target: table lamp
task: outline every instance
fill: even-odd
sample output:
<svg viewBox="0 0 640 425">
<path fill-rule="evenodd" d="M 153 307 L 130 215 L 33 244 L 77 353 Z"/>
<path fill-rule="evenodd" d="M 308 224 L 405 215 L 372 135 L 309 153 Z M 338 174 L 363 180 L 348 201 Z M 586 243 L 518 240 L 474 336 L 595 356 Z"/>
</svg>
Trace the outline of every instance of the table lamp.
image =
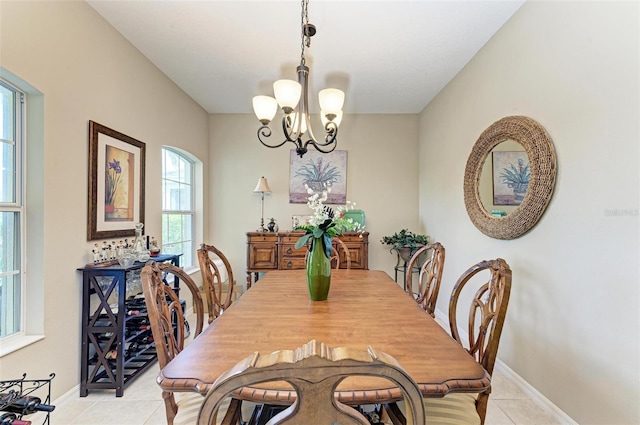
<svg viewBox="0 0 640 425">
<path fill-rule="evenodd" d="M 264 226 L 264 193 L 271 193 L 271 190 L 269 186 L 266 178 L 263 176 L 259 179 L 253 193 L 261 193 L 261 217 L 260 228 L 257 229 L 258 232 L 265 232 L 266 230 Z"/>
</svg>

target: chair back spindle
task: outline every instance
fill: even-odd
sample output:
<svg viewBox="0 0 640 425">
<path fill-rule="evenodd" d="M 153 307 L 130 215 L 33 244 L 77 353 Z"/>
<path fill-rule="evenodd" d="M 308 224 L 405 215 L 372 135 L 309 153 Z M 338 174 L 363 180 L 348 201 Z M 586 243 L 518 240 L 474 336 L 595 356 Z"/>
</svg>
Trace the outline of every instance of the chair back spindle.
<svg viewBox="0 0 640 425">
<path fill-rule="evenodd" d="M 204 311 L 203 301 L 197 286 L 191 278 L 183 269 L 168 263 L 158 263 L 154 261 L 148 261 L 140 273 L 149 321 L 158 358 L 160 369 L 164 367 L 183 350 L 185 341 L 185 320 L 179 297 L 169 285 L 176 278 L 190 290 L 192 296 L 196 323 L 193 333 L 195 338 L 203 331 Z M 178 413 L 178 406 L 172 392 L 163 391 L 162 395 L 165 403 L 166 416 L 168 425 L 172 425 Z"/>
<path fill-rule="evenodd" d="M 208 322 L 210 323 L 222 314 L 232 303 L 233 298 L 234 276 L 229 261 L 223 253 L 213 245 L 202 244 L 197 251 L 198 258 L 203 280 L 204 291 L 208 310 L 209 317 Z M 216 259 L 221 261 L 226 273 L 227 279 L 222 278 L 224 275 L 217 264 Z"/>
<path fill-rule="evenodd" d="M 445 250 L 441 243 L 436 242 L 424 246 L 416 251 L 408 263 L 405 275 L 405 291 L 413 297 L 421 308 L 435 318 L 435 310 L 441 282 L 445 258 Z M 413 272 L 414 268 L 418 268 L 418 288 L 417 292 L 413 292 Z M 422 265 L 419 264 L 419 260 L 425 257 L 426 253 L 426 258 Z"/>
</svg>

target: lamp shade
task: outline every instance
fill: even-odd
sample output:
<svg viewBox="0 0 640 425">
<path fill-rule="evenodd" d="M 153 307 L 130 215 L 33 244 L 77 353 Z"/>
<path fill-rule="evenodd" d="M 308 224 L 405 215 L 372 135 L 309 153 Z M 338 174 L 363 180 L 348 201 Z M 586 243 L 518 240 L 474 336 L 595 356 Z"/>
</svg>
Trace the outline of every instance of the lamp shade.
<svg viewBox="0 0 640 425">
<path fill-rule="evenodd" d="M 345 97 L 344 92 L 338 89 L 330 88 L 319 91 L 319 101 L 321 110 L 328 114 L 333 114 L 337 115 L 342 109 L 344 102 Z"/>
<path fill-rule="evenodd" d="M 254 192 L 263 193 L 271 193 L 271 190 L 268 184 L 267 179 L 263 176 L 261 177 L 260 177 L 256 186 L 254 190 Z"/>
<path fill-rule="evenodd" d="M 273 85 L 275 97 L 281 108 L 286 111 L 287 109 L 294 110 L 300 100 L 301 92 L 301 84 L 292 80 L 278 80 Z"/>
<path fill-rule="evenodd" d="M 297 131 L 298 127 L 298 121 L 301 115 L 299 112 L 295 112 L 294 114 L 293 112 L 293 127 L 292 127 L 294 131 Z M 306 119 L 303 118 L 301 121 L 301 125 L 300 132 L 302 134 L 306 132 L 307 128 Z"/>
<path fill-rule="evenodd" d="M 273 97 L 267 96 L 254 96 L 253 99 L 253 108 L 256 115 L 258 119 L 262 122 L 268 123 L 273 119 L 276 114 L 277 110 L 277 101 Z"/>
</svg>

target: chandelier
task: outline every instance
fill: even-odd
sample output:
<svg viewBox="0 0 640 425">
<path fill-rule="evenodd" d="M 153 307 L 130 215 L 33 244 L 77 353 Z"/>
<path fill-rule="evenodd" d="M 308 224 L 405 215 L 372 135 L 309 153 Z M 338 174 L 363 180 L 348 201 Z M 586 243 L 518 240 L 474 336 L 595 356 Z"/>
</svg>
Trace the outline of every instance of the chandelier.
<svg viewBox="0 0 640 425">
<path fill-rule="evenodd" d="M 259 141 L 264 145 L 270 148 L 278 148 L 288 142 L 293 143 L 296 147 L 296 153 L 302 158 L 310 145 L 322 153 L 330 153 L 336 148 L 338 127 L 342 118 L 342 108 L 344 101 L 344 92 L 333 87 L 319 91 L 319 99 L 322 123 L 324 127 L 324 140 L 316 139 L 311 128 L 308 103 L 308 81 L 309 69 L 306 65 L 305 52 L 305 47 L 310 47 L 310 39 L 316 32 L 316 27 L 308 21 L 308 0 L 302 0 L 301 25 L 301 57 L 300 64 L 297 68 L 298 81 L 288 80 L 279 80 L 273 83 L 275 98 L 268 96 L 254 96 L 253 101 L 254 111 L 262 125 L 257 132 Z M 279 105 L 283 112 L 282 125 L 285 140 L 280 143 L 273 145 L 267 143 L 265 139 L 270 137 L 272 133 L 269 124 L 276 114 Z"/>
</svg>

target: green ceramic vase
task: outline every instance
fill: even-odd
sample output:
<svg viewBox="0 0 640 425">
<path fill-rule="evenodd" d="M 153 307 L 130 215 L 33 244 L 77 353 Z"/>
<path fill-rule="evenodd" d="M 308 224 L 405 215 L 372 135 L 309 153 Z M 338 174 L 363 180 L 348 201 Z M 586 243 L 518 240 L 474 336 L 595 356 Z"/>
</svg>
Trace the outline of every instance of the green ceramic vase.
<svg viewBox="0 0 640 425">
<path fill-rule="evenodd" d="M 323 247 L 322 238 L 313 238 L 311 251 L 307 258 L 307 281 L 310 298 L 315 301 L 323 301 L 327 299 L 330 287 L 331 273 L 331 260 L 325 254 Z"/>
</svg>

